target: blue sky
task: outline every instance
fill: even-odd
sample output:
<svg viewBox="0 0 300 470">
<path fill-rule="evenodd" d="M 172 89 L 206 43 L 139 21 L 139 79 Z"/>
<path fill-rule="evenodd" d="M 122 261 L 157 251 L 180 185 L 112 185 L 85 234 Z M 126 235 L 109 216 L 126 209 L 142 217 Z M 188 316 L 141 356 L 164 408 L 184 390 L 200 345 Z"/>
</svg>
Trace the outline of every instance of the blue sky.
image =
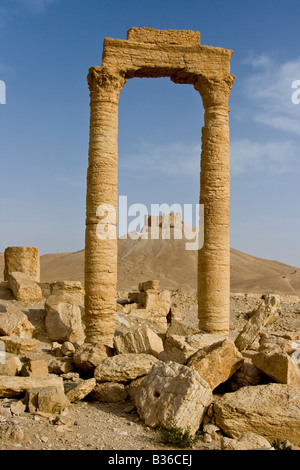
<svg viewBox="0 0 300 470">
<path fill-rule="evenodd" d="M 231 169 L 231 246 L 252 255 L 300 266 L 300 184 L 300 105 L 292 103 L 292 82 L 300 79 L 299 23 L 300 0 L 274 1 L 166 0 L 0 0 L 0 79 L 6 84 L 6 104 L 0 104 L 0 149 L 1 161 L 0 184 L 0 251 L 11 245 L 39 246 L 40 254 L 75 251 L 84 249 L 86 176 L 88 158 L 89 94 L 86 78 L 89 67 L 101 64 L 103 37 L 126 39 L 127 30 L 132 26 L 162 29 L 186 29 L 200 31 L 202 44 L 232 49 L 231 71 L 236 77 L 230 100 Z M 199 169 L 203 112 L 201 99 L 192 86 L 174 84 L 168 79 L 136 79 L 128 80 L 119 97 L 119 194 L 128 196 L 128 204 L 142 203 L 150 208 L 151 203 L 197 203 L 199 198 Z"/>
</svg>

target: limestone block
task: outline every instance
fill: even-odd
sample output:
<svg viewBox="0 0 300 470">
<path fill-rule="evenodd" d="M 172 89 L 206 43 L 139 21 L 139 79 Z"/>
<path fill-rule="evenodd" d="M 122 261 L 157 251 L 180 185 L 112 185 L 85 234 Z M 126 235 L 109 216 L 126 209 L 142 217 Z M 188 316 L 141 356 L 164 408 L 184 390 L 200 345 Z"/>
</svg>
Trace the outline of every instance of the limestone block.
<svg viewBox="0 0 300 470">
<path fill-rule="evenodd" d="M 65 341 L 61 346 L 60 350 L 62 354 L 69 357 L 73 356 L 74 353 L 76 349 L 73 343 L 69 341 Z"/>
<path fill-rule="evenodd" d="M 261 449 L 270 450 L 272 447 L 270 442 L 264 437 L 255 433 L 247 432 L 237 439 L 228 438 L 224 436 L 221 441 L 221 450 L 256 450 Z"/>
<path fill-rule="evenodd" d="M 243 356 L 237 349 L 232 341 L 226 339 L 224 340 L 201 349 L 192 356 L 187 362 L 187 366 L 197 371 L 202 378 L 209 384 L 213 391 L 219 384 L 223 383 L 231 377 L 242 364 L 244 360 Z"/>
<path fill-rule="evenodd" d="M 134 404 L 136 395 L 140 389 L 143 385 L 142 384 L 145 377 L 146 376 L 143 376 L 133 380 L 127 384 L 126 384 L 125 388 L 129 398 Z"/>
<path fill-rule="evenodd" d="M 98 382 L 126 382 L 147 374 L 151 368 L 158 360 L 153 355 L 147 354 L 142 354 L 129 353 L 125 354 L 122 354 L 106 358 L 97 366 L 94 372 L 94 376 Z"/>
<path fill-rule="evenodd" d="M 0 376 L 0 398 L 9 397 L 13 397 L 24 396 L 26 391 L 35 388 L 52 386 L 59 387 L 63 390 L 63 379 L 56 376 L 49 376 L 45 378 L 29 377 L 16 376 L 14 377 L 4 376 Z"/>
<path fill-rule="evenodd" d="M 6 352 L 5 357 L 5 361 L 2 363 L 0 363 L 0 375 L 3 376 L 3 375 L 14 376 L 18 375 L 22 367 L 22 364 L 18 356 L 15 355 L 10 353 Z"/>
<path fill-rule="evenodd" d="M 69 300 L 67 302 L 58 295 L 52 295 L 46 300 L 45 305 L 46 315 L 45 324 L 48 337 L 50 340 L 63 342 L 68 341 L 74 342 L 84 340 L 84 332 L 81 317 L 81 311 L 79 306 Z"/>
<path fill-rule="evenodd" d="M 8 274 L 8 285 L 12 292 L 16 300 L 21 301 L 27 301 L 42 300 L 43 298 L 41 289 L 38 284 L 34 281 L 32 277 L 26 273 L 18 272 L 12 272 Z"/>
<path fill-rule="evenodd" d="M 153 428 L 158 427 L 164 427 L 174 421 L 178 427 L 184 430 L 189 430 L 192 435 L 198 430 L 205 413 L 212 400 L 212 392 L 208 384 L 201 378 L 197 372 L 185 366 L 173 362 L 163 363 L 158 361 L 143 380 L 143 384 L 135 396 L 135 402 L 140 418 L 144 421 L 146 425 Z"/>
<path fill-rule="evenodd" d="M 288 440 L 294 444 L 299 446 L 300 442 L 300 387 L 284 384 L 273 383 L 265 385 L 249 386 L 240 388 L 238 391 L 224 394 L 214 405 L 214 415 L 216 423 L 228 437 L 237 438 L 245 433 L 252 432 L 261 435 L 271 442 L 279 438 L 281 442 Z"/>
<path fill-rule="evenodd" d="M 145 291 L 150 289 L 151 290 L 158 290 L 159 288 L 159 284 L 160 284 L 159 280 L 149 280 L 151 281 L 147 281 L 140 283 L 139 284 L 138 289 L 139 287 L 139 291 Z"/>
<path fill-rule="evenodd" d="M 90 394 L 95 387 L 96 385 L 96 381 L 93 377 L 89 379 L 80 381 L 80 382 L 71 385 L 66 392 L 65 391 L 66 396 L 71 403 L 75 403 L 83 399 L 89 394 Z"/>
<path fill-rule="evenodd" d="M 102 344 L 96 345 L 89 343 L 84 343 L 76 349 L 73 355 L 73 361 L 77 369 L 83 372 L 88 373 L 93 373 L 97 365 L 105 359 L 112 356 L 113 352 L 112 348 Z"/>
<path fill-rule="evenodd" d="M 14 334 L 22 338 L 32 338 L 35 328 L 28 319 L 28 317 L 19 309 L 13 305 L 9 305 L 4 313 L 0 313 L 0 335 L 8 336 Z"/>
<path fill-rule="evenodd" d="M 60 413 L 66 408 L 70 405 L 70 403 L 61 387 L 51 386 L 47 386 L 45 387 L 37 387 L 26 391 L 25 400 L 29 412 L 32 413 L 55 414 Z"/>
<path fill-rule="evenodd" d="M 60 295 L 68 297 L 72 299 L 73 303 L 84 306 L 84 300 L 85 292 L 80 281 L 58 281 L 54 283 L 51 283 L 50 288 L 50 295 Z"/>
<path fill-rule="evenodd" d="M 23 414 L 26 410 L 26 404 L 24 404 L 22 400 L 14 400 L 11 404 L 10 409 L 12 414 L 18 416 Z"/>
<path fill-rule="evenodd" d="M 10 353 L 20 355 L 25 354 L 29 352 L 35 352 L 39 342 L 36 339 L 32 338 L 33 339 L 27 338 L 20 338 L 19 336 L 12 334 L 14 335 L 6 336 L 0 336 L 1 340 L 5 346 L 5 350 Z"/>
<path fill-rule="evenodd" d="M 236 347 L 241 351 L 243 351 L 250 347 L 256 338 L 259 333 L 271 319 L 275 316 L 279 306 L 280 301 L 279 297 L 275 296 L 266 296 L 261 302 L 259 306 L 255 312 L 251 317 L 246 324 L 243 329 L 237 337 L 235 341 Z"/>
<path fill-rule="evenodd" d="M 163 317 L 167 316 L 170 310 L 171 304 L 171 295 L 170 291 L 166 290 L 157 290 L 155 282 L 157 281 L 148 281 L 139 285 L 140 290 L 138 291 L 128 293 L 128 297 L 129 301 L 137 303 L 137 309 L 144 309 L 149 312 L 151 312 L 151 316 Z"/>
<path fill-rule="evenodd" d="M 270 377 L 276 382 L 284 384 L 289 384 L 297 386 L 300 386 L 300 370 L 299 365 L 294 363 L 291 357 L 285 352 L 281 351 L 271 350 L 266 349 L 252 356 L 252 361 L 255 366 Z"/>
<path fill-rule="evenodd" d="M 177 362 L 181 364 L 186 364 L 189 358 L 194 354 L 200 349 L 210 345 L 217 342 L 225 339 L 224 335 L 219 334 L 205 333 L 199 333 L 185 336 L 169 334 L 166 337 L 164 341 L 164 351 L 159 355 L 159 359 L 163 361 L 172 361 Z"/>
<path fill-rule="evenodd" d="M 163 350 L 163 343 L 161 338 L 153 331 L 146 325 L 142 327 L 126 333 L 122 335 L 116 335 L 114 338 L 114 347 L 117 353 L 117 354 L 132 353 L 140 353 L 151 354 L 157 357 Z"/>
<path fill-rule="evenodd" d="M 159 30 L 152 28 L 139 28 L 133 27 L 128 30 L 127 35 L 127 40 L 129 41 L 143 43 L 152 43 L 156 44 L 165 43 L 173 45 L 185 45 L 189 46 L 196 45 L 200 45 L 200 33 L 196 31 L 182 30 Z"/>
<path fill-rule="evenodd" d="M 95 401 L 113 403 L 124 403 L 127 397 L 127 393 L 124 384 L 120 383 L 110 382 L 103 382 L 101 383 L 97 383 L 95 387 L 91 393 L 91 396 Z"/>
<path fill-rule="evenodd" d="M 167 316 L 170 310 L 171 302 L 171 295 L 170 291 L 166 290 L 160 290 L 158 291 L 154 289 L 148 289 L 140 294 L 143 295 L 144 293 L 144 298 L 142 302 L 146 310 L 151 310 L 155 315 L 160 316 Z"/>
<path fill-rule="evenodd" d="M 23 365 L 21 371 L 21 375 L 25 377 L 47 377 L 48 375 L 48 367 L 47 362 L 41 359 L 37 359 L 39 360 L 30 360 Z"/>
<path fill-rule="evenodd" d="M 36 282 L 40 282 L 40 263 L 39 252 L 37 247 L 6 247 L 4 254 L 4 280 L 7 281 L 8 279 L 8 275 L 13 272 L 20 272 L 25 273 L 31 276 Z"/>
</svg>

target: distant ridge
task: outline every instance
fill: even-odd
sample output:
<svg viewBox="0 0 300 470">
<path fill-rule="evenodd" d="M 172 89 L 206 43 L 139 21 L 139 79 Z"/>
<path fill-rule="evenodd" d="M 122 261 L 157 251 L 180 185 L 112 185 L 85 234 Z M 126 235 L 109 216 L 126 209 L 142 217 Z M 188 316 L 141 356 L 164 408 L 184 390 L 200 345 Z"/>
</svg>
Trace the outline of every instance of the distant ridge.
<svg viewBox="0 0 300 470">
<path fill-rule="evenodd" d="M 197 258 L 197 251 L 187 251 L 183 240 L 146 240 L 140 239 L 134 240 L 129 237 L 125 239 L 118 239 L 119 260 L 118 265 L 118 290 L 136 289 L 139 282 L 151 279 L 159 279 L 162 288 L 173 289 L 181 288 L 191 290 L 196 289 Z M 231 292 L 256 293 L 273 293 L 289 295 L 300 295 L 300 269 L 278 262 L 255 257 L 241 252 L 231 248 Z M 78 280 L 84 283 L 84 250 L 71 253 L 60 253 L 48 254 L 41 256 L 41 282 L 52 282 L 58 280 Z M 3 254 L 0 254 L 0 279 L 3 279 Z"/>
</svg>

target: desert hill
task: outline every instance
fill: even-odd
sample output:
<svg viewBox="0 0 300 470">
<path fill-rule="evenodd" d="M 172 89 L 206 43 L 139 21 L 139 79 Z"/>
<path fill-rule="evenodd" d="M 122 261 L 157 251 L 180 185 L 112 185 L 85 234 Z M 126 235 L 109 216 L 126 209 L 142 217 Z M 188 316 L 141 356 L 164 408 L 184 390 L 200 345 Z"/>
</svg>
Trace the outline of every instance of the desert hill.
<svg viewBox="0 0 300 470">
<path fill-rule="evenodd" d="M 118 246 L 119 259 L 118 266 L 118 290 L 136 289 L 139 282 L 151 279 L 159 279 L 162 288 L 173 289 L 181 288 L 191 290 L 196 290 L 197 252 L 185 250 L 185 240 L 148 240 L 140 239 L 134 240 L 129 237 L 125 239 L 118 239 Z M 231 248 L 231 292 L 264 293 L 268 292 L 291 295 L 300 295 L 300 269 L 279 262 L 255 257 Z M 41 263 L 41 282 L 49 282 L 59 280 L 80 280 L 83 284 L 84 278 L 84 250 L 72 253 L 58 253 L 42 255 L 40 259 Z M 3 279 L 3 254 L 0 254 L 0 279 Z"/>
</svg>

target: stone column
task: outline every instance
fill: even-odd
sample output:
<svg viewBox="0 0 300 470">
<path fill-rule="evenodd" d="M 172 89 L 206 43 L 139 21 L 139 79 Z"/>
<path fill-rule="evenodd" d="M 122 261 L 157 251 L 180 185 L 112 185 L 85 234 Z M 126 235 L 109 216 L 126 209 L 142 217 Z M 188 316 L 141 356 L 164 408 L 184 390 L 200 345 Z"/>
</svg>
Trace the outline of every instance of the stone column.
<svg viewBox="0 0 300 470">
<path fill-rule="evenodd" d="M 117 72 L 112 72 L 100 67 L 93 67 L 89 70 L 88 81 L 90 92 L 90 125 L 89 148 L 89 165 L 87 175 L 86 222 L 85 257 L 85 303 L 86 343 L 112 345 L 115 328 L 115 323 L 117 276 L 117 236 L 116 232 L 117 222 L 118 194 L 118 105 L 119 95 L 125 83 L 125 78 Z M 107 230 L 107 238 L 104 237 Z"/>
<path fill-rule="evenodd" d="M 198 253 L 198 307 L 199 329 L 212 333 L 216 332 L 224 334 L 229 334 L 230 302 L 230 163 L 228 101 L 234 77 L 230 76 L 224 80 L 211 80 L 201 76 L 194 87 L 201 93 L 204 109 L 204 126 L 202 130 L 202 142 L 200 188 L 200 204 L 204 204 L 204 244 Z"/>
</svg>

